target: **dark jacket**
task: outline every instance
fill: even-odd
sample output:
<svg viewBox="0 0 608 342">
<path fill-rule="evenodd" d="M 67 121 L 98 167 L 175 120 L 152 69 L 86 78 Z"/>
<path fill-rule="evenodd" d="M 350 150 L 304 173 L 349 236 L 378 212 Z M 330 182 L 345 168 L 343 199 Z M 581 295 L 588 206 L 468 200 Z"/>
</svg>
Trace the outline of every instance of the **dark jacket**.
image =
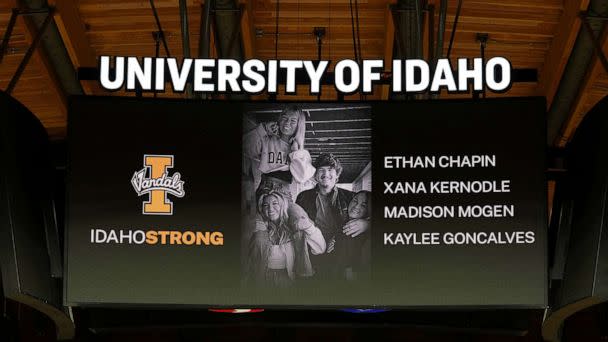
<svg viewBox="0 0 608 342">
<path fill-rule="evenodd" d="M 348 205 L 356 193 L 337 187 L 334 188 L 334 196 L 333 202 L 338 215 L 340 216 L 340 224 L 343 224 L 348 221 Z M 317 214 L 317 208 L 316 204 L 317 194 L 317 187 L 304 191 L 299 194 L 295 202 L 302 207 L 306 212 L 311 220 L 315 221 Z M 320 227 L 326 241 L 334 237 L 335 231 L 329 232 Z"/>
</svg>

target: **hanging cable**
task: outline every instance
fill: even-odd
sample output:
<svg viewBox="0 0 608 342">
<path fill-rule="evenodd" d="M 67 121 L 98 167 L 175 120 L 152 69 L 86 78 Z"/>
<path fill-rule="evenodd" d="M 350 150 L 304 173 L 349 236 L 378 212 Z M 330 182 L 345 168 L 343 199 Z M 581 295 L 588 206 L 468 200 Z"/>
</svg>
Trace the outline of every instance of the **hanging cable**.
<svg viewBox="0 0 608 342">
<path fill-rule="evenodd" d="M 416 18 L 415 25 L 416 31 L 415 29 L 416 35 L 416 45 L 415 54 L 416 58 L 422 58 L 422 19 L 422 10 L 420 2 L 420 0 L 414 0 L 415 4 L 415 8 Z"/>
<path fill-rule="evenodd" d="M 279 31 L 279 18 L 280 4 L 280 0 L 276 0 L 276 6 L 275 13 L 276 17 L 275 26 L 275 59 L 279 60 L 278 59 L 278 51 Z"/>
<path fill-rule="evenodd" d="M 459 17 L 461 12 L 462 0 L 459 0 L 455 17 L 452 29 L 450 40 L 446 57 L 449 59 L 450 57 L 453 44 L 454 40 Z"/>
<path fill-rule="evenodd" d="M 485 50 L 486 48 L 489 35 L 486 33 L 487 34 L 478 33 L 477 36 L 477 40 L 480 44 L 480 56 L 482 61 L 482 65 L 485 65 Z M 484 86 L 481 94 L 483 98 L 486 98 L 486 95 L 485 86 Z M 479 94 L 474 91 L 473 92 L 475 94 Z"/>
<path fill-rule="evenodd" d="M 43 22 L 36 33 L 29 47 L 17 68 L 5 90 L 6 93 L 10 95 L 16 86 L 27 65 L 33 54 L 42 40 L 44 34 L 47 28 L 52 21 L 55 9 L 52 7 L 48 9 L 47 15 Z"/>
<path fill-rule="evenodd" d="M 356 24 L 357 42 L 357 46 L 359 59 L 358 63 L 361 67 L 362 65 L 362 61 L 363 59 L 361 49 L 360 36 L 360 32 L 359 28 L 360 24 L 359 17 L 358 4 L 358 0 L 355 0 L 355 8 Z M 360 97 L 361 101 L 366 99 L 366 95 L 362 93 L 360 93 Z"/>
<path fill-rule="evenodd" d="M 322 27 L 315 27 L 313 30 L 313 34 L 316 38 L 317 46 L 317 61 L 320 63 L 322 56 L 322 51 L 323 37 L 325 36 L 326 28 Z M 317 100 L 320 101 L 321 96 L 321 92 L 319 92 L 317 96 Z"/>
<path fill-rule="evenodd" d="M 349 2 L 350 6 L 351 18 L 352 37 L 353 41 L 354 59 L 357 63 L 358 64 L 360 64 L 359 49 L 358 49 L 356 29 L 355 26 L 355 16 L 353 8 L 353 1 L 351 0 Z M 360 93 L 360 99 L 362 99 L 362 95 Z M 355 0 L 356 3 L 357 0 Z"/>
<path fill-rule="evenodd" d="M 447 0 L 441 0 L 440 4 L 439 15 L 436 50 L 434 55 L 435 59 L 433 64 L 433 68 L 436 64 L 438 59 L 443 57 L 443 49 L 445 30 L 447 11 Z"/>
<path fill-rule="evenodd" d="M 157 32 L 153 32 L 153 37 L 155 41 L 155 57 L 159 59 L 160 51 L 160 45 L 162 38 L 162 33 L 159 31 L 155 31 Z M 154 90 L 154 94 L 153 97 L 157 99 L 157 90 Z M 155 79 L 156 71 L 157 70 L 153 69 L 153 79 Z"/>
<path fill-rule="evenodd" d="M 331 1 L 332 0 L 328 1 L 328 17 L 327 36 L 328 54 L 327 59 L 330 60 L 331 60 L 332 55 L 331 54 L 331 41 L 330 37 L 331 31 Z"/>
<path fill-rule="evenodd" d="M 359 59 L 358 61 L 360 65 L 362 61 L 361 45 L 360 40 L 359 21 L 358 1 L 359 0 L 355 0 L 355 5 L 356 25 L 357 45 Z"/>
<path fill-rule="evenodd" d="M 2 63 L 3 58 L 5 54 L 5 52 L 8 47 L 9 40 L 12 34 L 13 29 L 16 23 L 17 17 L 19 14 L 19 9 L 13 8 L 11 16 L 7 27 L 5 31 L 4 37 L 1 44 L 0 45 L 0 63 Z"/>
<path fill-rule="evenodd" d="M 275 21 L 275 60 L 278 60 L 278 52 L 279 32 L 279 21 L 280 1 L 276 0 L 275 15 L 276 16 Z M 276 93 L 271 93 L 273 94 L 269 94 L 269 100 L 274 101 L 278 98 Z"/>
<path fill-rule="evenodd" d="M 434 5 L 428 5 L 428 35 L 429 39 L 428 48 L 428 59 L 431 61 L 435 60 L 434 59 L 434 43 L 435 36 L 434 28 L 435 30 L 434 19 L 435 12 L 434 9 Z"/>
<path fill-rule="evenodd" d="M 397 49 L 396 53 L 403 58 L 405 55 L 405 49 L 403 46 L 401 31 L 402 31 L 400 17 L 401 19 L 401 12 L 400 8 L 399 11 L 395 11 L 395 6 L 394 8 L 391 4 L 390 10 L 390 14 L 392 17 L 394 25 L 395 34 L 395 41 Z"/>
<path fill-rule="evenodd" d="M 297 32 L 300 33 L 300 15 L 301 11 L 300 6 L 300 0 L 298 0 L 297 4 L 298 18 L 297 28 Z M 297 41 L 297 50 L 298 56 L 301 56 L 300 45 L 300 37 L 299 33 L 296 37 Z"/>
<path fill-rule="evenodd" d="M 439 10 L 439 18 L 437 36 L 435 51 L 433 59 L 432 68 L 434 70 L 438 62 L 438 59 L 443 57 L 443 50 L 445 30 L 448 2 L 447 0 L 441 0 Z M 433 94 L 431 94 L 431 98 L 437 99 L 439 96 L 438 92 Z"/>
<path fill-rule="evenodd" d="M 327 35 L 326 33 L 327 40 L 326 44 L 328 45 L 327 50 L 328 51 L 327 55 L 327 59 L 331 61 L 331 44 L 330 35 L 329 37 L 331 30 L 331 1 L 332 0 L 328 1 L 328 15 L 327 20 L 328 18 L 327 27 Z M 319 102 L 321 99 L 321 93 L 320 93 L 317 98 Z M 322 85 L 321 88 L 322 90 Z"/>
<path fill-rule="evenodd" d="M 161 31 L 163 45 L 165 50 L 166 55 L 169 59 L 171 56 L 169 50 L 168 45 L 165 38 L 164 32 L 161 25 L 156 8 L 154 4 L 154 0 L 150 0 L 150 4 L 156 23 L 157 29 L 160 33 Z"/>
<path fill-rule="evenodd" d="M 351 16 L 351 20 L 352 36 L 353 41 L 354 59 L 359 62 L 357 47 L 355 29 L 354 15 L 353 8 L 353 4 L 352 0 L 349 0 Z"/>
</svg>

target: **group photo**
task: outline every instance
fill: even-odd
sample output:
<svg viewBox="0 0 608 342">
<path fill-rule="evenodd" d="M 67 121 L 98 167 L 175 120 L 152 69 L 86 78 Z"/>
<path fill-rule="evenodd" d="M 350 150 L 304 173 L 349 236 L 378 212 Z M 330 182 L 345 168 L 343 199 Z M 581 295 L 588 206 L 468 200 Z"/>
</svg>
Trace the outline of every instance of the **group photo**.
<svg viewBox="0 0 608 342">
<path fill-rule="evenodd" d="M 272 104 L 249 104 L 243 112 L 242 221 L 242 278 L 244 286 L 268 289 L 275 288 L 287 288 L 303 284 L 321 287 L 338 282 L 352 283 L 369 280 L 371 271 L 371 106 L 362 104 L 276 103 Z"/>
</svg>

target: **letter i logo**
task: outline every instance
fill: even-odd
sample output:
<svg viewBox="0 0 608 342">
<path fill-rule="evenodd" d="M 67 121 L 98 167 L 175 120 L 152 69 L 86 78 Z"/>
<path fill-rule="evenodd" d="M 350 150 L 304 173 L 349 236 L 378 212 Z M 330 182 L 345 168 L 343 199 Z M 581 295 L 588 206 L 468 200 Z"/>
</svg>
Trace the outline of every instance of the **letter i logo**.
<svg viewBox="0 0 608 342">
<path fill-rule="evenodd" d="M 144 168 L 134 173 L 131 182 L 139 197 L 148 193 L 148 201 L 143 201 L 143 206 L 142 213 L 146 215 L 173 215 L 173 202 L 168 199 L 168 193 L 180 198 L 185 195 L 184 186 L 184 181 L 181 180 L 181 176 L 179 172 L 175 172 L 170 178 L 167 170 L 173 167 L 174 156 L 170 155 L 144 155 Z"/>
</svg>

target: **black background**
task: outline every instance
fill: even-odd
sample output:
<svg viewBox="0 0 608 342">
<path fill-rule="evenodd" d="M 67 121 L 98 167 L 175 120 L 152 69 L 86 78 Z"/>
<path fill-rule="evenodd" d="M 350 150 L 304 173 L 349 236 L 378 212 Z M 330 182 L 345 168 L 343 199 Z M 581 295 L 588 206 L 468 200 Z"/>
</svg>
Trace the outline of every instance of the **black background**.
<svg viewBox="0 0 608 342">
<path fill-rule="evenodd" d="M 238 277 L 239 273 L 240 229 L 241 129 L 240 104 L 198 103 L 192 102 L 110 98 L 75 98 L 72 103 L 69 119 L 68 230 L 66 237 L 67 255 L 66 297 L 68 302 L 97 303 L 141 303 L 186 304 L 195 301 L 202 303 L 215 298 L 219 292 L 239 290 Z M 148 195 L 138 197 L 130 182 L 133 173 L 143 168 L 143 154 L 166 154 L 174 156 L 174 166 L 168 173 L 180 172 L 184 183 L 185 197 L 168 196 L 173 202 L 173 216 L 142 215 L 142 202 L 148 200 Z M 224 246 L 188 246 L 117 244 L 89 244 L 90 229 L 102 229 L 222 231 L 224 235 Z M 236 272 L 236 277 L 221 276 Z"/>
<path fill-rule="evenodd" d="M 373 109 L 372 127 L 374 132 L 373 163 L 373 258 L 374 284 L 378 284 L 377 294 L 380 301 L 387 302 L 400 296 L 410 305 L 419 306 L 487 305 L 544 306 L 546 301 L 546 190 L 544 174 L 545 142 L 544 100 L 540 98 L 510 99 L 482 101 L 434 101 L 402 103 L 378 103 Z M 537 238 L 535 244 L 485 245 L 383 246 L 383 232 L 481 232 L 535 231 Z M 491 205 L 496 204 L 514 204 L 515 217 L 509 218 L 383 219 L 384 206 L 465 205 Z M 385 181 L 420 181 L 499 180 L 511 180 L 510 193 L 470 194 L 429 194 L 383 195 Z M 428 168 L 384 169 L 384 156 L 437 156 L 441 155 L 496 155 L 496 167 L 484 168 Z"/>
<path fill-rule="evenodd" d="M 331 283 L 324 289 L 300 288 L 287 293 L 268 292 L 260 294 L 241 288 L 240 252 L 241 118 L 243 103 L 140 99 L 76 97 L 71 102 L 69 122 L 68 228 L 66 232 L 66 304 L 130 304 L 220 306 L 248 305 L 265 306 L 503 306 L 543 307 L 546 301 L 546 259 L 545 255 L 546 197 L 544 178 L 544 103 L 537 99 L 384 103 L 374 103 L 372 107 L 374 216 L 372 225 L 373 247 L 372 252 L 373 284 L 364 288 Z M 170 154 L 175 156 L 173 172 L 180 172 L 185 183 L 186 197 L 170 197 L 174 204 L 174 216 L 150 216 L 141 214 L 141 206 L 147 196 L 138 197 L 130 184 L 133 173 L 143 168 L 143 154 Z M 480 231 L 534 230 L 537 240 L 533 245 L 485 246 L 381 246 L 383 232 Z M 90 229 L 102 229 L 223 231 L 225 246 L 99 245 L 89 243 Z M 423 180 L 500 179 L 511 179 L 511 194 L 384 197 L 382 193 L 384 180 Z M 470 203 L 491 204 L 496 203 L 515 204 L 515 219 L 381 220 L 384 205 L 434 204 L 465 205 Z M 434 169 L 382 170 L 383 155 L 420 155 L 459 154 L 496 154 L 498 167 L 490 169 Z"/>
</svg>

